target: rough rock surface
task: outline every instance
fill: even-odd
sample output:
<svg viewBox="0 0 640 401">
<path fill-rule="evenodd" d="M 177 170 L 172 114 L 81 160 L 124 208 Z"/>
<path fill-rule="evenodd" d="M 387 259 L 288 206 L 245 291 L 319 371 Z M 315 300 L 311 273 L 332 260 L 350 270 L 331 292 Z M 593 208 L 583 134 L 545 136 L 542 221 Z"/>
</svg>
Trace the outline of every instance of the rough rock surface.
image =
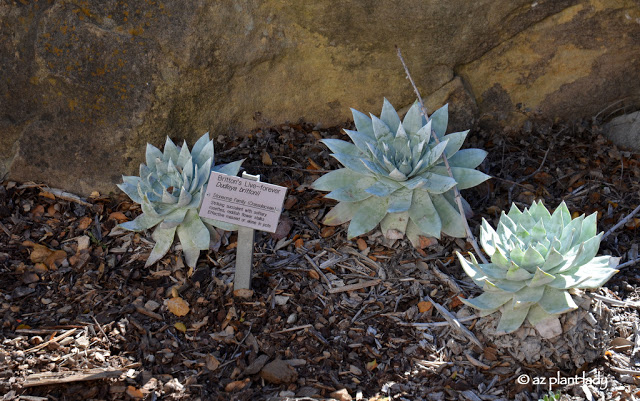
<svg viewBox="0 0 640 401">
<path fill-rule="evenodd" d="M 192 142 L 206 131 L 227 137 L 248 132 L 252 128 L 302 119 L 329 127 L 350 119 L 349 107 L 377 114 L 382 97 L 386 97 L 397 107 L 411 104 L 414 98 L 393 47 L 398 44 L 431 110 L 447 101 L 451 103 L 452 129 L 465 129 L 478 120 L 503 124 L 519 123 L 521 116 L 516 105 L 540 110 L 547 117 L 573 118 L 591 115 L 620 99 L 630 107 L 639 105 L 640 81 L 634 73 L 640 54 L 640 10 L 636 0 L 559 0 L 405 1 L 393 2 L 304 0 L 295 2 L 242 0 L 237 2 L 193 1 L 186 8 L 182 2 L 110 0 L 8 1 L 0 3 L 0 176 L 8 173 L 12 179 L 40 181 L 84 195 L 92 190 L 113 191 L 122 174 L 136 173 L 146 141 L 161 146 L 165 135 Z"/>
</svg>

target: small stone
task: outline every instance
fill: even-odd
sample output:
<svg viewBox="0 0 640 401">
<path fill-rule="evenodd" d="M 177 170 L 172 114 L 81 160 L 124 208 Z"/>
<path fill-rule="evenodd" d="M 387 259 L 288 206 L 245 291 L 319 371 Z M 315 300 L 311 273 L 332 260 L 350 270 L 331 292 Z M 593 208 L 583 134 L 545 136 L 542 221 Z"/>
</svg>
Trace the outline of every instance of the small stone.
<svg viewBox="0 0 640 401">
<path fill-rule="evenodd" d="M 89 340 L 86 336 L 82 336 L 76 339 L 76 345 L 80 348 L 84 349 L 88 348 L 90 344 Z"/>
<path fill-rule="evenodd" d="M 301 387 L 296 394 L 296 397 L 311 397 L 317 394 L 318 394 L 318 390 L 316 388 L 305 386 L 306 387 Z"/>
<path fill-rule="evenodd" d="M 157 302 L 152 300 L 148 300 L 144 305 L 144 308 L 147 310 L 152 311 L 156 311 L 160 306 L 161 305 Z"/>
<path fill-rule="evenodd" d="M 286 304 L 288 302 L 289 298 L 288 296 L 276 295 L 275 298 L 275 302 L 276 304 L 281 306 Z"/>
<path fill-rule="evenodd" d="M 296 313 L 292 313 L 292 314 L 288 316 L 287 320 L 287 324 L 292 324 L 296 322 L 297 320 L 297 315 Z"/>
<path fill-rule="evenodd" d="M 248 366 L 247 366 L 243 373 L 245 374 L 243 375 L 253 375 L 259 372 L 264 366 L 267 362 L 269 358 L 267 355 L 263 354 L 259 356 Z"/>
<path fill-rule="evenodd" d="M 339 401 L 352 401 L 353 399 L 351 395 L 349 394 L 347 389 L 341 389 L 330 393 L 330 397 L 335 399 Z"/>
<path fill-rule="evenodd" d="M 297 380 L 298 375 L 294 368 L 286 362 L 281 360 L 275 360 L 266 365 L 260 372 L 260 377 L 269 382 L 275 384 L 291 383 Z"/>
<path fill-rule="evenodd" d="M 362 375 L 362 370 L 354 365 L 350 365 L 349 367 L 349 371 L 353 374 L 357 376 Z"/>
</svg>

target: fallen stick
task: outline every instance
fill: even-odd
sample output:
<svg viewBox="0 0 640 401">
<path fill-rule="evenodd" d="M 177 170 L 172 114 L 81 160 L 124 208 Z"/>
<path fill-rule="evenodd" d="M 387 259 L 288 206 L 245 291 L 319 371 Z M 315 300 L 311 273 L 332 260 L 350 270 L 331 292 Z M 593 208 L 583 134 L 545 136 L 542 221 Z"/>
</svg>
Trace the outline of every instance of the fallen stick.
<svg viewBox="0 0 640 401">
<path fill-rule="evenodd" d="M 47 346 L 52 343 L 57 342 L 65 338 L 70 336 L 76 332 L 77 330 L 78 329 L 74 328 L 58 336 L 40 344 L 32 348 L 25 350 L 25 352 L 32 352 L 37 351 Z"/>
<path fill-rule="evenodd" d="M 92 369 L 82 371 L 48 372 L 36 373 L 25 377 L 25 381 L 20 385 L 24 388 L 47 385 L 51 385 L 85 381 L 97 380 L 120 377 L 122 371 L 118 370 Z"/>
<path fill-rule="evenodd" d="M 270 333 L 273 334 L 279 334 L 292 331 L 296 331 L 313 327 L 314 326 L 310 324 L 306 324 L 306 325 L 292 327 L 287 329 L 284 329 L 276 332 Z"/>
<path fill-rule="evenodd" d="M 351 291 L 377 285 L 383 280 L 380 279 L 373 279 L 375 280 L 370 280 L 354 284 L 331 288 L 327 291 L 332 294 L 337 293 Z"/>
<path fill-rule="evenodd" d="M 604 234 L 601 239 L 601 241 L 603 240 L 621 226 L 627 223 L 634 215 L 640 211 L 640 205 L 638 205 L 631 213 L 621 220 Z"/>
<path fill-rule="evenodd" d="M 463 325 L 461 323 L 454 315 L 441 305 L 432 300 L 429 296 L 425 296 L 426 300 L 430 302 L 440 313 L 449 323 L 452 328 L 466 336 L 469 340 L 478 346 L 482 349 L 484 349 L 484 347 L 480 341 L 476 337 L 472 332 Z"/>
<path fill-rule="evenodd" d="M 329 288 L 329 292 L 333 288 L 331 283 L 326 276 L 314 261 L 306 254 L 304 254 L 304 256 L 317 273 L 320 275 L 325 282 Z"/>
<path fill-rule="evenodd" d="M 462 203 L 460 192 L 456 183 L 453 187 L 455 198 L 462 220 L 467 236 L 467 241 L 470 241 L 476 253 L 482 261 L 483 263 L 487 264 L 488 262 L 479 248 L 477 242 L 470 229 Z M 396 46 L 398 56 L 403 66 L 407 76 L 417 96 L 421 111 L 427 121 L 429 121 L 429 117 L 422 98 L 418 89 L 410 74 L 409 70 L 403 58 L 399 47 Z M 447 156 L 443 153 L 441 156 L 450 177 L 454 179 L 451 168 L 449 164 Z M 432 129 L 431 135 L 436 143 L 439 144 L 440 140 Z"/>
</svg>

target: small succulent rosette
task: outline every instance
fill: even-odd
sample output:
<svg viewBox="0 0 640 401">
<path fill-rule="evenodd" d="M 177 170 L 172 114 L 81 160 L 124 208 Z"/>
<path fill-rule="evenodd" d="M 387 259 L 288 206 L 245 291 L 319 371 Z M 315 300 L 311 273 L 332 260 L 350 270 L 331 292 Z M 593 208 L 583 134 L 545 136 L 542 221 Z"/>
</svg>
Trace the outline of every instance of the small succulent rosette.
<svg viewBox="0 0 640 401">
<path fill-rule="evenodd" d="M 140 204 L 143 213 L 134 220 L 120 224 L 122 228 L 134 231 L 140 231 L 156 227 L 151 236 L 156 243 L 145 265 L 150 266 L 165 255 L 173 243 L 177 233 L 188 266 L 195 267 L 200 251 L 209 249 L 211 225 L 225 229 L 235 229 L 222 222 L 201 218 L 198 211 L 214 162 L 214 145 L 206 132 L 195 144 L 190 152 L 185 140 L 182 147 L 178 147 L 167 137 L 163 152 L 150 144 L 146 147 L 146 164 L 140 164 L 139 176 L 123 176 L 123 183 L 117 186 L 135 202 Z M 213 167 L 213 171 L 236 176 L 243 160 Z"/>
<path fill-rule="evenodd" d="M 460 149 L 469 131 L 445 134 L 448 120 L 448 109 L 446 105 L 433 113 L 428 122 L 422 114 L 418 102 L 412 105 L 402 121 L 393 106 L 385 98 L 380 117 L 369 116 L 352 109 L 356 130 L 344 130 L 353 143 L 337 139 L 325 139 L 321 141 L 333 152 L 332 156 L 345 167 L 325 174 L 313 183 L 313 189 L 331 192 L 325 196 L 340 202 L 324 217 L 323 223 L 327 225 L 339 225 L 350 221 L 347 234 L 349 239 L 358 236 L 376 228 L 379 224 L 383 234 L 389 239 L 401 239 L 406 235 L 416 247 L 420 243 L 419 236 L 440 238 L 441 232 L 454 237 L 462 237 L 466 235 L 463 222 L 455 201 L 452 187 L 457 185 L 459 189 L 471 188 L 487 180 L 489 176 L 475 169 L 485 158 L 488 152 L 478 149 Z M 453 179 L 449 175 L 443 161 L 443 154 L 447 157 L 452 170 Z M 432 136 L 432 130 L 441 141 L 438 145 Z"/>
<path fill-rule="evenodd" d="M 534 202 L 531 207 L 521 211 L 513 204 L 508 214 L 502 213 L 496 231 L 483 219 L 480 234 L 480 243 L 492 262 L 480 265 L 471 253 L 471 262 L 458 253 L 458 257 L 464 270 L 485 293 L 473 299 L 460 299 L 466 304 L 479 310 L 482 317 L 500 310 L 501 315 L 496 332 L 511 333 L 518 329 L 526 319 L 534 326 L 544 321 L 578 308 L 568 290 L 575 289 L 593 289 L 601 287 L 617 272 L 615 259 L 608 256 L 596 257 L 602 233 L 596 234 L 596 213 L 572 219 L 568 209 L 564 202 L 551 214 L 541 202 Z"/>
</svg>

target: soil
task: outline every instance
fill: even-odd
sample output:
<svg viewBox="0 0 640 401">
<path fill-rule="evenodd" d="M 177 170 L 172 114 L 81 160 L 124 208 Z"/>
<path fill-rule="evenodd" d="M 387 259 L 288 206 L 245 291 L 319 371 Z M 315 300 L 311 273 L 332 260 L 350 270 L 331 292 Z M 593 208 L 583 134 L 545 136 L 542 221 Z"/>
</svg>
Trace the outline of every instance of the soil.
<svg viewBox="0 0 640 401">
<path fill-rule="evenodd" d="M 633 261 L 638 259 L 640 216 L 635 215 L 601 242 L 600 253 L 619 257 L 625 267 L 596 293 L 613 312 L 614 335 L 598 361 L 567 371 L 539 364 L 523 364 L 491 343 L 476 343 L 473 313 L 458 300 L 480 294 L 454 258 L 455 251 L 470 251 L 467 241 L 448 237 L 425 242 L 419 250 L 405 240 L 388 241 L 375 231 L 354 240 L 346 240 L 346 226 L 324 227 L 320 221 L 334 203 L 309 187 L 322 173 L 339 167 L 319 139 L 345 137 L 340 128 L 318 129 L 303 123 L 260 129 L 241 139 L 217 138 L 216 165 L 245 157 L 244 169 L 267 182 L 289 188 L 277 233 L 256 232 L 251 297 L 234 297 L 233 286 L 237 233 L 224 233 L 211 251 L 202 253 L 196 269 L 185 267 L 179 243 L 155 266 L 143 267 L 153 244 L 150 233 L 125 232 L 115 226 L 140 214 L 140 208 L 123 194 L 95 195 L 85 199 L 34 183 L 3 182 L 0 188 L 0 389 L 4 400 L 318 400 L 537 400 L 548 394 L 550 381 L 565 400 L 634 400 L 640 397 L 638 273 Z M 479 168 L 495 178 L 463 193 L 475 212 L 469 223 L 477 237 L 482 217 L 495 225 L 501 210 L 508 210 L 512 200 L 523 209 L 537 198 L 553 209 L 563 200 L 577 214 L 598 212 L 598 229 L 606 232 L 640 204 L 640 156 L 616 148 L 601 137 L 597 121 L 561 126 L 531 119 L 518 131 L 489 132 L 478 129 L 469 136 L 465 146 L 486 149 L 490 154 Z"/>
</svg>

